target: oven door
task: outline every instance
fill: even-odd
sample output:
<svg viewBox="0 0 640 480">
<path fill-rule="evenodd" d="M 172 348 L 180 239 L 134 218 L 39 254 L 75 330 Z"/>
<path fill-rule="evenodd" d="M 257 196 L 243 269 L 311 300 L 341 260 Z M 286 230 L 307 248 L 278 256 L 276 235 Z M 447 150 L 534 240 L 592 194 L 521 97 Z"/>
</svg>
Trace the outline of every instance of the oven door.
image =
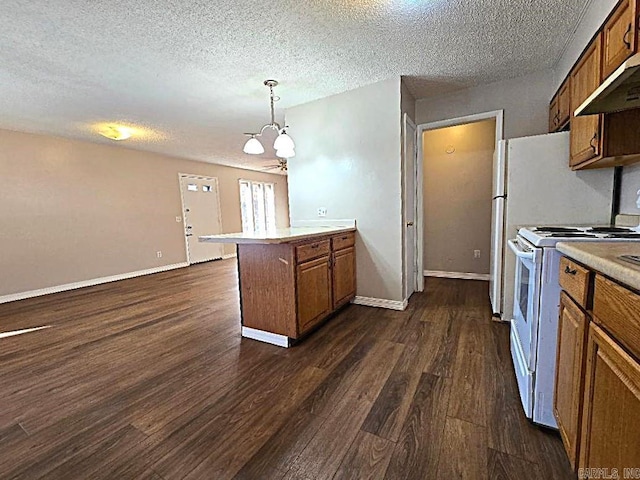
<svg viewBox="0 0 640 480">
<path fill-rule="evenodd" d="M 519 236 L 517 239 L 508 241 L 509 246 L 516 256 L 514 300 L 512 327 L 520 344 L 520 348 L 525 366 L 531 371 L 535 371 L 539 311 L 540 297 L 542 261 L 543 249 L 535 247 Z"/>
</svg>

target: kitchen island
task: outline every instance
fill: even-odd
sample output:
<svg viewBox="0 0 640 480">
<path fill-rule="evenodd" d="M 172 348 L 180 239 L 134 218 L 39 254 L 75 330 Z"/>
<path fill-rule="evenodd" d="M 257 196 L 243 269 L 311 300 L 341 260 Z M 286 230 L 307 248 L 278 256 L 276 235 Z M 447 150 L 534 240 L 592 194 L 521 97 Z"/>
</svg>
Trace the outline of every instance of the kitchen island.
<svg viewBox="0 0 640 480">
<path fill-rule="evenodd" d="M 241 315 L 241 332 L 242 336 L 284 347 L 288 347 L 317 327 L 333 313 L 354 298 L 356 289 L 355 258 L 355 227 L 346 225 L 335 227 L 295 227 L 264 232 L 249 232 L 198 237 L 201 242 L 226 243 L 237 243 L 237 254 Z"/>
</svg>

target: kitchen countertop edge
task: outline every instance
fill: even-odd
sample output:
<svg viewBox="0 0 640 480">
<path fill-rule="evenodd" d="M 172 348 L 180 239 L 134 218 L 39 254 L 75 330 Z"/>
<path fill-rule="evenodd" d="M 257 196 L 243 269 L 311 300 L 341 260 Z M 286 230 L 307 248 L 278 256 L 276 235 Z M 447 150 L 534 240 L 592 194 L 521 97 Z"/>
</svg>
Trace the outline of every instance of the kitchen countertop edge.
<svg viewBox="0 0 640 480">
<path fill-rule="evenodd" d="M 556 249 L 568 257 L 600 273 L 634 289 L 640 291 L 640 267 L 618 258 L 621 255 L 640 255 L 640 242 L 561 242 L 556 245 Z"/>
<path fill-rule="evenodd" d="M 203 236 L 198 237 L 200 242 L 243 244 L 278 244 L 287 243 L 325 236 L 349 232 L 355 232 L 356 228 L 352 226 L 346 226 L 344 227 L 294 227 L 276 230 L 273 235 L 265 235 L 237 233 Z"/>
</svg>

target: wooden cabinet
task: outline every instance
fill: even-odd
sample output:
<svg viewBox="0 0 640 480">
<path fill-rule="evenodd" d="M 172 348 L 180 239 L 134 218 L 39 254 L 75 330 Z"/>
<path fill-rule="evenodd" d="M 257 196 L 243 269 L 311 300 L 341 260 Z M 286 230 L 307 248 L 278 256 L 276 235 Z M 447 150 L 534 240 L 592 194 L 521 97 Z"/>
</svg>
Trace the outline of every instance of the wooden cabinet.
<svg viewBox="0 0 640 480">
<path fill-rule="evenodd" d="M 561 87 L 558 94 L 558 119 L 559 129 L 564 129 L 570 120 L 571 116 L 571 78 L 569 77 L 564 83 Z"/>
<path fill-rule="evenodd" d="M 558 107 L 559 100 L 557 94 L 552 100 L 549 107 L 549 132 L 552 133 L 558 131 L 558 118 L 559 114 Z"/>
<path fill-rule="evenodd" d="M 561 262 L 560 279 L 562 290 L 560 303 L 554 405 L 554 412 L 572 468 L 588 471 L 595 469 L 617 470 L 622 478 L 626 469 L 637 469 L 640 464 L 640 294 L 620 284 L 564 258 Z M 575 295 L 586 299 L 587 309 L 592 303 L 592 310 L 584 311 L 565 290 L 572 290 Z M 578 274 L 564 273 L 568 266 L 572 272 L 577 267 L 588 273 L 579 280 Z"/>
<path fill-rule="evenodd" d="M 575 469 L 577 460 L 581 413 L 581 399 L 583 384 L 584 366 L 583 368 L 584 351 L 588 320 L 586 315 L 564 291 L 561 296 L 560 307 L 557 352 L 557 361 L 554 398 L 554 413 L 572 468 Z"/>
<path fill-rule="evenodd" d="M 605 468 L 609 470 L 618 469 L 621 479 L 625 469 L 639 468 L 640 462 L 640 363 L 617 344 L 615 340 L 606 332 L 592 323 L 589 328 L 583 414 L 583 423 L 581 439 L 580 468 Z"/>
<path fill-rule="evenodd" d="M 242 320 L 242 326 L 253 330 L 277 335 L 291 339 L 298 339 L 318 325 L 336 310 L 354 298 L 356 290 L 355 259 L 355 232 L 346 232 L 338 235 L 318 237 L 292 243 L 272 244 L 238 244 L 238 258 Z"/>
<path fill-rule="evenodd" d="M 327 256 L 303 263 L 298 265 L 296 278 L 297 282 L 297 306 L 298 328 L 300 335 L 312 328 L 331 312 L 332 308 L 331 283 L 330 256 Z"/>
<path fill-rule="evenodd" d="M 549 118 L 549 132 L 551 133 L 565 130 L 569 123 L 571 116 L 571 91 L 570 87 L 571 79 L 569 76 L 562 85 L 552 100 L 550 105 Z"/>
<path fill-rule="evenodd" d="M 637 51 L 638 31 L 638 6 L 640 3 L 638 0 L 622 0 L 615 9 L 605 24 L 602 31 L 603 35 L 602 70 L 601 80 L 605 80 L 610 75 L 625 61 Z"/>
<path fill-rule="evenodd" d="M 632 164 L 640 161 L 640 137 L 637 133 L 640 129 L 640 109 L 634 109 L 621 112 L 574 117 L 573 113 L 623 62 L 638 51 L 640 0 L 620 0 L 589 45 L 575 64 L 568 77 L 551 101 L 549 109 L 549 132 L 556 132 L 569 128 L 571 137 L 570 154 L 570 168 L 577 170 L 591 168 L 602 168 Z"/>
<path fill-rule="evenodd" d="M 332 265 L 333 275 L 333 289 L 332 293 L 333 299 L 333 308 L 337 308 L 350 300 L 355 296 L 356 280 L 355 247 L 348 247 L 334 252 Z"/>
<path fill-rule="evenodd" d="M 571 168 L 601 156 L 602 120 L 602 115 L 579 116 L 572 116 L 571 123 L 570 163 Z M 602 34 L 599 34 L 585 52 L 571 74 L 571 107 L 576 107 L 582 104 L 600 85 L 601 73 L 601 56 Z"/>
</svg>

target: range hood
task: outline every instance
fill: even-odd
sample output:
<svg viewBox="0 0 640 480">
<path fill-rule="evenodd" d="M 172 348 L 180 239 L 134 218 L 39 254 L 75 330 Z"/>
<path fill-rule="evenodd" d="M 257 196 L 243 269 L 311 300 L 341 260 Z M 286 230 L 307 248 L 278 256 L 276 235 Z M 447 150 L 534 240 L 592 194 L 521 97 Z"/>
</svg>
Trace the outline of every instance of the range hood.
<svg viewBox="0 0 640 480">
<path fill-rule="evenodd" d="M 640 52 L 629 59 L 605 80 L 601 86 L 581 105 L 575 111 L 575 116 L 614 112 L 636 108 L 640 108 Z"/>
</svg>

